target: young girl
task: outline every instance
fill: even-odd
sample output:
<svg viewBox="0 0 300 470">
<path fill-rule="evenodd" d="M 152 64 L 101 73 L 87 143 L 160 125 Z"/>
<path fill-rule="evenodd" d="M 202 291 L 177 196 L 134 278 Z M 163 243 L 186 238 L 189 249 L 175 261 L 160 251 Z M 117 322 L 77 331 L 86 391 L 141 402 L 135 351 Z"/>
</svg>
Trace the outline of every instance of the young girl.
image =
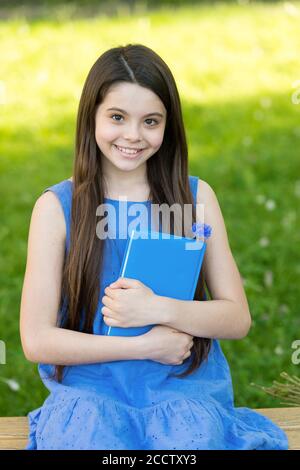
<svg viewBox="0 0 300 470">
<path fill-rule="evenodd" d="M 172 74 L 165 62 L 152 50 L 141 44 L 112 48 L 100 56 L 88 74 L 79 104 L 73 176 L 46 189 L 34 205 L 29 234 L 27 263 L 22 295 L 20 328 L 23 347 L 27 360 L 38 363 L 39 373 L 50 394 L 41 407 L 29 413 L 30 434 L 27 449 L 188 449 L 287 449 L 287 438 L 283 431 L 267 418 L 247 408 L 235 408 L 229 367 L 218 342 L 219 338 L 240 339 L 247 334 L 251 323 L 249 309 L 238 270 L 230 250 L 223 218 L 215 193 L 206 182 L 188 174 L 187 146 L 178 91 Z M 113 205 L 117 217 L 123 195 L 128 199 L 128 225 L 132 220 L 130 206 L 139 202 L 150 212 L 151 204 L 193 204 L 193 222 L 197 222 L 195 204 L 205 204 L 205 220 L 214 230 L 208 242 L 202 268 L 193 301 L 185 301 L 159 296 L 138 280 L 118 278 L 128 236 L 102 239 L 96 235 L 97 207 L 104 203 Z M 105 325 L 122 327 L 155 326 L 143 335 L 129 337 L 107 336 L 102 333 Z M 213 300 L 206 300 L 205 284 Z"/>
</svg>

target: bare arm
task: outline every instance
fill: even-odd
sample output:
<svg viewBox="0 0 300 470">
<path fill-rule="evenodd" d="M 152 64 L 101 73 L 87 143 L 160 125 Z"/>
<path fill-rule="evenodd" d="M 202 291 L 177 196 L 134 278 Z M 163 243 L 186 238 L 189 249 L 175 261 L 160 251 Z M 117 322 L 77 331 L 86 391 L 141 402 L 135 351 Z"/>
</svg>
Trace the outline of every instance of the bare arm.
<svg viewBox="0 0 300 470">
<path fill-rule="evenodd" d="M 197 204 L 204 204 L 204 220 L 197 220 L 212 225 L 212 236 L 207 241 L 207 246 L 204 258 L 203 266 L 206 283 L 213 300 L 203 301 L 185 301 L 162 297 L 157 298 L 158 309 L 161 313 L 161 324 L 178 329 L 191 335 L 200 337 L 226 339 L 240 339 L 247 335 L 251 325 L 251 317 L 246 296 L 244 291 L 240 274 L 230 249 L 224 221 L 216 195 L 210 186 L 202 180 L 198 182 Z"/>
<path fill-rule="evenodd" d="M 61 286 L 65 247 L 66 231 L 64 216 L 61 206 L 55 194 L 49 191 L 39 197 L 35 204 L 32 214 L 29 232 L 28 242 L 27 261 L 22 293 L 20 315 L 20 331 L 22 346 L 26 357 L 29 361 L 63 365 L 104 362 L 131 359 L 145 359 L 144 352 L 145 345 L 141 337 L 110 337 L 77 332 L 56 327 L 61 291 Z"/>
<path fill-rule="evenodd" d="M 250 321 L 238 303 L 230 300 L 215 300 L 201 301 L 195 300 L 191 301 L 181 300 L 165 297 L 159 297 L 156 299 L 157 305 L 157 312 L 161 311 L 160 324 L 170 327 L 197 337 L 224 339 L 241 339 L 247 335 L 250 327 Z"/>
</svg>

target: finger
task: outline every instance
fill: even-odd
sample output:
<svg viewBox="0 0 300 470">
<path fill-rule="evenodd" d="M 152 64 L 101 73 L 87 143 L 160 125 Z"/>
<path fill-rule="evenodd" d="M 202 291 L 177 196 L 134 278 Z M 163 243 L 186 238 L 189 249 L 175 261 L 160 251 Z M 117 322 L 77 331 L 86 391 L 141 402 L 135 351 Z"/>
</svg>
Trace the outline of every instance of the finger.
<svg viewBox="0 0 300 470">
<path fill-rule="evenodd" d="M 109 297 L 114 298 L 115 294 L 115 290 L 114 289 L 107 286 L 104 290 L 104 293 Z"/>
<path fill-rule="evenodd" d="M 119 279 L 111 284 L 110 285 L 111 288 L 136 288 L 140 286 L 140 282 L 137 280 L 129 278 L 119 278 Z"/>
<path fill-rule="evenodd" d="M 101 311 L 104 317 L 105 316 L 111 318 L 113 318 L 115 316 L 113 310 L 112 310 L 109 308 L 105 306 L 103 307 L 102 307 Z"/>
<path fill-rule="evenodd" d="M 109 326 L 118 326 L 118 322 L 114 319 L 107 316 L 103 316 L 103 319 L 106 325 Z"/>
<path fill-rule="evenodd" d="M 114 303 L 113 299 L 109 298 L 111 297 L 105 296 L 102 299 L 102 301 L 103 305 L 111 309 L 111 310 L 115 309 L 112 307 L 114 307 Z"/>
<path fill-rule="evenodd" d="M 142 285 L 142 282 L 137 279 L 131 278 L 120 278 L 123 279 L 125 283 L 126 282 L 130 284 L 134 287 L 138 287 Z"/>
</svg>

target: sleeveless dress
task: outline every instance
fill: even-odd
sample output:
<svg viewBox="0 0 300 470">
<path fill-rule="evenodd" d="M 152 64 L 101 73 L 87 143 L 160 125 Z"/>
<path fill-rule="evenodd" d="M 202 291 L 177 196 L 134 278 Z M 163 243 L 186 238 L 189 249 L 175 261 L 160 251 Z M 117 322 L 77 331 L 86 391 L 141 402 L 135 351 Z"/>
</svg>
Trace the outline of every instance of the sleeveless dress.
<svg viewBox="0 0 300 470">
<path fill-rule="evenodd" d="M 288 449 L 287 437 L 283 430 L 269 419 L 248 408 L 234 408 L 232 381 L 229 367 L 218 340 L 213 339 L 208 358 L 196 371 L 184 378 L 169 377 L 169 374 L 178 374 L 186 369 L 192 359 L 192 354 L 182 365 L 166 365 L 150 360 L 126 360 L 101 363 L 66 366 L 62 384 L 50 378 L 54 371 L 54 365 L 39 364 L 38 369 L 41 379 L 50 392 L 42 406 L 28 413 L 29 427 L 27 450 L 41 449 L 137 450 L 256 449 Z M 105 240 L 103 269 L 98 306 L 93 327 L 93 334 L 103 335 L 102 299 L 105 287 L 117 279 L 127 240 L 118 238 Z M 62 205 L 66 224 L 66 251 L 70 247 L 70 214 L 73 183 L 69 180 L 65 180 L 46 189 L 54 192 Z M 195 204 L 197 191 L 198 177 L 188 176 Z M 113 205 L 117 213 L 120 201 L 106 198 L 105 202 Z M 150 209 L 151 201 L 143 201 L 143 205 Z M 135 216 L 128 215 L 128 223 Z M 137 203 L 128 201 L 128 207 Z"/>
</svg>

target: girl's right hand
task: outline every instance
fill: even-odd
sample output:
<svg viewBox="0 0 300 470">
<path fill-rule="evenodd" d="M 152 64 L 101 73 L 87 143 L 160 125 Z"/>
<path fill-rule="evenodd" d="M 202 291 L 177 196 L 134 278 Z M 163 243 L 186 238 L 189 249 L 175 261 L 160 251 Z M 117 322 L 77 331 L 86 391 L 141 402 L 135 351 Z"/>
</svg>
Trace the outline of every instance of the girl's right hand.
<svg viewBox="0 0 300 470">
<path fill-rule="evenodd" d="M 182 364 L 184 360 L 191 355 L 191 349 L 193 346 L 193 336 L 164 325 L 158 325 L 153 327 L 150 331 L 141 336 L 146 343 L 147 352 L 146 354 L 146 358 L 163 364 L 171 364 L 173 365 Z"/>
</svg>

